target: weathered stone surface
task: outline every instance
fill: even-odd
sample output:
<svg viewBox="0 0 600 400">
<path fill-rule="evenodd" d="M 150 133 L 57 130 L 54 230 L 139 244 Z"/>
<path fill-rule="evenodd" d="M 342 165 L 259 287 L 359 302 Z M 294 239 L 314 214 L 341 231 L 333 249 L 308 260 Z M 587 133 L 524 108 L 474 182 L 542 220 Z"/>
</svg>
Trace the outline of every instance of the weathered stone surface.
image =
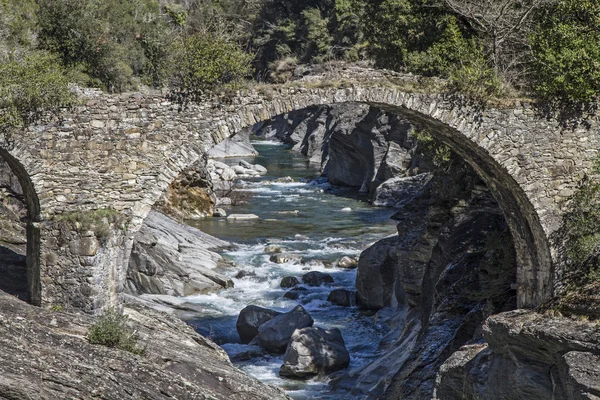
<svg viewBox="0 0 600 400">
<path fill-rule="evenodd" d="M 258 153 L 251 144 L 249 138 L 249 129 L 246 129 L 241 132 L 235 134 L 208 150 L 208 155 L 213 158 L 236 157 L 249 157 L 258 155 Z"/>
<path fill-rule="evenodd" d="M 145 220 L 143 225 L 136 235 L 128 271 L 127 292 L 134 295 L 147 294 L 165 294 L 175 296 L 186 296 L 199 293 L 206 293 L 227 287 L 232 287 L 233 283 L 230 279 L 214 271 L 222 259 L 215 251 L 231 244 L 210 236 L 193 227 L 180 224 L 165 215 L 152 211 Z"/>
<path fill-rule="evenodd" d="M 495 315 L 488 318 L 483 328 L 484 337 L 490 346 L 464 347 L 447 360 L 441 368 L 436 380 L 435 399 L 465 399 L 496 398 L 501 400 L 516 399 L 549 399 L 564 400 L 600 398 L 600 329 L 597 325 L 564 318 L 549 317 L 529 311 L 520 310 Z"/>
<path fill-rule="evenodd" d="M 140 345 L 145 349 L 143 355 L 135 355 L 121 350 L 90 344 L 85 336 L 95 319 L 86 315 L 47 311 L 24 303 L 0 291 L 0 398 L 13 399 L 58 399 L 77 398 L 86 399 L 96 397 L 113 400 L 142 399 L 215 399 L 230 400 L 289 399 L 281 390 L 260 383 L 233 366 L 225 352 L 212 342 L 199 335 L 183 322 L 169 315 L 140 307 L 125 308 L 125 314 L 129 316 L 128 323 L 138 336 Z"/>
<path fill-rule="evenodd" d="M 310 286 L 317 286 L 334 283 L 334 280 L 331 275 L 317 271 L 312 271 L 302 275 L 302 282 Z"/>
<path fill-rule="evenodd" d="M 272 353 L 284 353 L 291 337 L 295 330 L 312 326 L 314 321 L 310 315 L 300 304 L 290 311 L 286 313 L 277 316 L 260 325 L 258 329 L 258 334 L 256 337 L 256 343 L 266 350 Z"/>
<path fill-rule="evenodd" d="M 252 305 L 251 305 L 244 308 L 239 315 L 236 324 L 236 328 L 240 337 L 241 341 L 245 344 L 249 343 L 257 336 L 259 332 L 258 328 L 264 323 L 281 314 L 282 313 L 276 311 Z"/>
<path fill-rule="evenodd" d="M 325 375 L 348 367 L 350 360 L 350 356 L 346 348 L 341 332 L 337 328 L 329 329 L 325 329 L 317 327 L 306 327 L 308 328 L 298 329 L 292 335 L 284 356 L 284 363 L 281 367 L 279 372 L 281 376 L 300 378 L 307 378 L 316 375 Z"/>
</svg>

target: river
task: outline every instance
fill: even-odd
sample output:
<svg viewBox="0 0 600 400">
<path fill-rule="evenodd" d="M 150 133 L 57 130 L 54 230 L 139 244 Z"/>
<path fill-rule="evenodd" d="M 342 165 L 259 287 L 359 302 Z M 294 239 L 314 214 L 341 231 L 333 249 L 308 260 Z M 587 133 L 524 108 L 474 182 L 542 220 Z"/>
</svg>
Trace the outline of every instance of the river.
<svg viewBox="0 0 600 400">
<path fill-rule="evenodd" d="M 241 344 L 235 326 L 238 313 L 249 304 L 287 312 L 298 304 L 302 304 L 315 320 L 315 326 L 340 328 L 351 357 L 350 369 L 359 369 L 377 357 L 377 346 L 386 329 L 373 315 L 363 312 L 357 307 L 342 307 L 333 305 L 326 300 L 330 291 L 335 288 L 355 289 L 356 270 L 345 270 L 335 267 L 335 262 L 344 256 L 357 257 L 370 243 L 396 233 L 396 227 L 390 217 L 395 211 L 391 209 L 372 207 L 356 189 L 334 187 L 319 177 L 318 166 L 309 163 L 307 158 L 290 150 L 284 145 L 273 142 L 253 142 L 260 155 L 243 159 L 251 163 L 263 165 L 268 169 L 268 174 L 259 178 L 247 179 L 239 183 L 247 199 L 246 203 L 228 207 L 227 213 L 252 213 L 260 216 L 259 220 L 233 221 L 222 218 L 211 218 L 190 223 L 207 233 L 235 244 L 234 249 L 223 252 L 222 256 L 238 265 L 228 272 L 236 287 L 212 294 L 191 296 L 185 300 L 203 305 L 209 311 L 188 322 L 200 333 L 213 339 L 233 357 L 248 348 Z M 352 399 L 357 398 L 345 392 L 337 392 L 328 385 L 328 379 L 319 378 L 303 381 L 280 378 L 278 372 L 284 357 L 271 355 L 244 361 L 234 361 L 236 366 L 265 383 L 281 386 L 293 399 Z M 287 291 L 278 286 L 283 276 L 300 276 L 309 271 L 319 271 L 331 274 L 335 280 L 332 286 L 306 287 L 308 291 L 296 301 L 282 297 Z M 303 260 L 277 264 L 269 261 L 270 255 L 264 252 L 265 245 L 279 245 L 285 252 L 301 255 Z M 279 177 L 293 177 L 294 182 L 275 182 Z M 241 159 L 226 159 L 226 163 L 236 165 Z M 239 271 L 243 271 L 248 275 L 240 276 Z"/>
</svg>

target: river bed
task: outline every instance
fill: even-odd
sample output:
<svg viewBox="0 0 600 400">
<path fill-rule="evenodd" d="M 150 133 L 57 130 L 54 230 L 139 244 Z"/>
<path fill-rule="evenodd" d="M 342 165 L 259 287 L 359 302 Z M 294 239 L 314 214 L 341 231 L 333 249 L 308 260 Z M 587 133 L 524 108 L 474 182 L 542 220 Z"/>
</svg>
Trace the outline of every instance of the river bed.
<svg viewBox="0 0 600 400">
<path fill-rule="evenodd" d="M 311 164 L 306 157 L 288 150 L 286 146 L 275 142 L 254 142 L 260 155 L 243 159 L 251 163 L 265 166 L 268 171 L 267 175 L 238 182 L 247 197 L 247 203 L 228 207 L 227 213 L 251 213 L 260 216 L 259 220 L 233 221 L 222 218 L 211 218 L 189 223 L 207 233 L 235 244 L 235 248 L 222 253 L 223 257 L 235 263 L 236 267 L 227 272 L 236 287 L 208 295 L 190 296 L 185 300 L 203 305 L 206 313 L 188 321 L 200 333 L 212 339 L 223 347 L 232 358 L 248 348 L 240 342 L 235 326 L 239 312 L 248 305 L 255 305 L 280 311 L 288 311 L 298 304 L 302 304 L 315 320 L 315 326 L 340 328 L 351 357 L 350 369 L 360 368 L 377 357 L 377 345 L 387 329 L 372 316 L 363 312 L 356 307 L 341 307 L 333 305 L 326 300 L 330 291 L 337 288 L 354 289 L 356 270 L 346 270 L 335 267 L 336 261 L 345 256 L 357 257 L 367 246 L 375 241 L 396 233 L 396 226 L 390 218 L 395 211 L 391 209 L 372 207 L 356 189 L 333 187 L 319 176 L 318 165 Z M 278 372 L 284 356 L 264 356 L 245 361 L 234 361 L 237 367 L 264 382 L 282 387 L 293 399 L 356 399 L 352 394 L 333 390 L 328 384 L 328 379 L 319 378 L 303 381 L 280 378 Z M 334 285 L 311 287 L 297 300 L 290 300 L 283 297 L 287 290 L 279 287 L 282 276 L 295 276 L 299 278 L 308 271 L 322 271 L 334 276 Z M 269 261 L 271 255 L 264 252 L 266 245 L 277 245 L 286 253 L 299 254 L 303 259 L 280 264 Z M 295 182 L 274 182 L 279 178 L 290 176 Z M 226 163 L 236 165 L 241 159 L 226 159 Z"/>
</svg>

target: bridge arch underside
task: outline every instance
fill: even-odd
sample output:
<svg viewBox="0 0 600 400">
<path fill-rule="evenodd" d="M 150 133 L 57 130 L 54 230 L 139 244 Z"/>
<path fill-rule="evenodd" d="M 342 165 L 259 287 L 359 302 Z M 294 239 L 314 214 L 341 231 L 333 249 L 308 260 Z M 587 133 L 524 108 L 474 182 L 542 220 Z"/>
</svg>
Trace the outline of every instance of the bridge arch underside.
<svg viewBox="0 0 600 400">
<path fill-rule="evenodd" d="M 27 208 L 26 227 L 26 237 L 27 241 L 26 254 L 26 271 L 27 301 L 35 305 L 41 305 L 42 301 L 41 274 L 41 237 L 39 224 L 40 220 L 40 205 L 38 197 L 33 184 L 27 172 L 21 163 L 6 150 L 0 148 L 0 159 L 3 159 L 8 165 L 13 173 L 17 178 L 23 193 L 23 198 Z"/>
<path fill-rule="evenodd" d="M 538 214 L 524 190 L 510 173 L 485 149 L 461 132 L 447 124 L 431 116 L 400 106 L 368 101 L 342 101 L 338 103 L 361 103 L 393 113 L 413 124 L 417 129 L 428 133 L 462 157 L 484 181 L 499 204 L 512 234 L 517 257 L 517 299 L 518 307 L 525 308 L 535 307 L 552 298 L 554 290 L 554 271 L 551 247 L 546 233 L 542 225 Z M 263 108 L 262 119 L 266 120 L 288 112 L 314 107 L 331 105 L 337 102 L 319 104 L 297 105 L 283 113 L 273 113 L 266 118 Z M 238 129 L 234 132 L 228 132 L 233 135 L 242 129 Z"/>
</svg>

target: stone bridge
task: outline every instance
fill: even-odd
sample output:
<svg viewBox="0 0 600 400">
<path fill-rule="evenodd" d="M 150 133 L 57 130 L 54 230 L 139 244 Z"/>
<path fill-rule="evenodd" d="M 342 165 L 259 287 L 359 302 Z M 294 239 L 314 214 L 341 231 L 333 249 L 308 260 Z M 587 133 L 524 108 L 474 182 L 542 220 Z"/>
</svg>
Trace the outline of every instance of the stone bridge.
<svg viewBox="0 0 600 400">
<path fill-rule="evenodd" d="M 363 103 L 395 112 L 448 145 L 470 163 L 485 181 L 500 204 L 512 232 L 518 256 L 518 302 L 520 307 L 533 307 L 550 298 L 556 287 L 556 250 L 550 244 L 549 237 L 559 226 L 566 201 L 574 192 L 583 176 L 590 172 L 600 144 L 600 115 L 592 116 L 583 124 L 565 129 L 556 119 L 541 116 L 531 104 L 516 102 L 509 106 L 478 107 L 435 91 L 418 78 L 389 72 L 351 67 L 304 78 L 284 85 L 259 85 L 234 95 L 188 106 L 183 110 L 160 93 L 141 93 L 113 96 L 92 91 L 82 94 L 80 105 L 57 116 L 48 117 L 23 132 L 0 138 L 0 153 L 8 162 L 22 184 L 29 209 L 27 263 L 30 301 L 38 305 L 65 305 L 92 311 L 116 304 L 124 284 L 133 238 L 150 209 L 181 171 L 198 160 L 209 148 L 246 127 L 284 113 L 313 106 L 349 102 Z M 102 224 L 109 224 L 112 230 L 97 229 Z"/>
</svg>

